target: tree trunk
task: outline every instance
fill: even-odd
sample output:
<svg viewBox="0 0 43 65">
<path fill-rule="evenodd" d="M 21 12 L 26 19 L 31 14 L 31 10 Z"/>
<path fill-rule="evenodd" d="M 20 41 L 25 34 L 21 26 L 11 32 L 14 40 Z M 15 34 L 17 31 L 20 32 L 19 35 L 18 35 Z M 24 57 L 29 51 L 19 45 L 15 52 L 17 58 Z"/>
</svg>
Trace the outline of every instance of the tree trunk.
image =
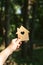
<svg viewBox="0 0 43 65">
<path fill-rule="evenodd" d="M 24 0 L 22 11 L 23 21 L 23 26 L 27 28 L 30 32 L 29 36 L 30 40 L 28 42 L 24 43 L 23 42 L 22 53 L 24 57 L 29 56 L 30 58 L 31 59 L 32 59 L 32 55 L 33 45 L 33 25 L 34 27 L 33 18 L 33 2 L 32 4 L 31 0 Z M 32 10 L 32 14 L 31 12 Z M 31 14 L 31 18 L 30 16 Z"/>
<path fill-rule="evenodd" d="M 29 26 L 28 15 L 28 0 L 24 0 L 22 11 L 23 22 L 23 26 L 27 28 L 29 31 Z M 28 42 L 23 42 L 22 49 L 22 56 L 26 58 L 28 55 Z"/>
<path fill-rule="evenodd" d="M 5 46 L 7 47 L 9 43 L 9 31 L 10 19 L 10 0 L 5 0 L 5 26 L 4 24 L 5 28 Z"/>
</svg>

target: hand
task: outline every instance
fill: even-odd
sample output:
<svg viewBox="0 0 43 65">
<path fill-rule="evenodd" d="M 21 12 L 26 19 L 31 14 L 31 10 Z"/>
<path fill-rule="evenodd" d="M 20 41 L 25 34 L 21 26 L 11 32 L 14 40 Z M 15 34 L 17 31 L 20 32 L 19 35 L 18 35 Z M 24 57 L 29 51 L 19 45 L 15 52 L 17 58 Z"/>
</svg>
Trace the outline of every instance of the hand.
<svg viewBox="0 0 43 65">
<path fill-rule="evenodd" d="M 14 51 L 19 48 L 22 43 L 20 39 L 17 38 L 12 40 L 10 46 L 10 50 L 11 48 L 13 52 Z"/>
<path fill-rule="evenodd" d="M 4 50 L 0 53 L 0 65 L 3 65 L 6 60 L 8 57 L 8 56 L 12 54 L 13 52 L 14 51 L 19 48 L 21 44 L 21 40 L 16 38 L 17 39 L 14 39 L 12 40 L 10 45 Z"/>
</svg>

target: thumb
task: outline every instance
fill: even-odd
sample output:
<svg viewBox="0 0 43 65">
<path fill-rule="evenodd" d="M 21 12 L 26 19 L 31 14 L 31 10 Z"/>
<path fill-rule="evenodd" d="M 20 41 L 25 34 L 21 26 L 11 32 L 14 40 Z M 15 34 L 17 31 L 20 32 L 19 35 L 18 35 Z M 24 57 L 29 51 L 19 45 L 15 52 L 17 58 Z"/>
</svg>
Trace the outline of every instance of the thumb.
<svg viewBox="0 0 43 65">
<path fill-rule="evenodd" d="M 17 39 L 17 43 L 21 42 L 21 39 Z"/>
</svg>

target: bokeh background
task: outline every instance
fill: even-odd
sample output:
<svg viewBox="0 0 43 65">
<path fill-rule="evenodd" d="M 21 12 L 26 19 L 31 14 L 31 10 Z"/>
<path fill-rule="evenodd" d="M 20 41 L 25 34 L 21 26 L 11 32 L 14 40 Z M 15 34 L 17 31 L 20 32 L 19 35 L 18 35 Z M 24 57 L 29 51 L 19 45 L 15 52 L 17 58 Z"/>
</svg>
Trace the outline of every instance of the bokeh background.
<svg viewBox="0 0 43 65">
<path fill-rule="evenodd" d="M 30 32 L 29 36 L 30 40 L 26 42 L 23 42 L 23 43 L 20 48 L 21 49 L 19 49 L 16 51 L 10 56 L 9 57 L 5 63 L 4 65 L 43 65 L 43 0 L 0 0 L 0 51 L 1 51 L 7 47 L 12 39 L 17 37 L 16 32 L 18 27 L 20 27 L 22 25 L 30 31 Z"/>
</svg>

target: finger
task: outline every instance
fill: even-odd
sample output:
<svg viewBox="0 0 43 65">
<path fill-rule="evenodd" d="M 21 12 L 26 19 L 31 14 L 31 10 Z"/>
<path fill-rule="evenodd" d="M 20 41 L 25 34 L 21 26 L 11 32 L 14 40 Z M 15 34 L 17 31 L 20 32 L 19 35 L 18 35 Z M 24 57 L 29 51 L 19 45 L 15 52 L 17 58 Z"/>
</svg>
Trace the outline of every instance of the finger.
<svg viewBox="0 0 43 65">
<path fill-rule="evenodd" d="M 23 42 L 19 42 L 20 46 L 22 43 Z"/>
<path fill-rule="evenodd" d="M 11 41 L 17 41 L 17 38 L 16 38 Z"/>
<path fill-rule="evenodd" d="M 18 44 L 17 47 L 18 49 L 20 46 L 20 44 Z"/>
<path fill-rule="evenodd" d="M 17 46 L 17 50 L 19 47 L 20 46 Z"/>
<path fill-rule="evenodd" d="M 18 38 L 17 43 L 20 43 L 21 41 L 21 39 L 19 39 Z"/>
</svg>

